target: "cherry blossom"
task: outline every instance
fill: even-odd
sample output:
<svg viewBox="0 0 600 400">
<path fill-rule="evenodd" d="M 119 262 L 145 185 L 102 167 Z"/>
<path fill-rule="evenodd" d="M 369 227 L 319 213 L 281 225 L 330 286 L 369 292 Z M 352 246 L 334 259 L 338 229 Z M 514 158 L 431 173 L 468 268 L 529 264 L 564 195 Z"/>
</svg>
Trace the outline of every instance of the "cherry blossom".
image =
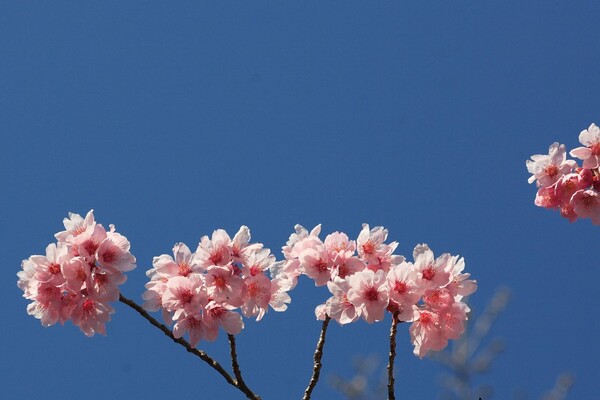
<svg viewBox="0 0 600 400">
<path fill-rule="evenodd" d="M 573 210 L 578 217 L 585 218 L 590 218 L 594 225 L 600 225 L 600 194 L 591 188 L 590 190 L 580 190 L 574 193 L 571 200 L 573 206 Z"/>
<path fill-rule="evenodd" d="M 327 283 L 328 288 L 333 295 L 332 297 L 328 299 L 325 305 L 325 313 L 342 325 L 356 321 L 359 317 L 359 316 L 353 303 L 348 300 L 347 294 L 350 287 L 349 282 L 343 279 L 336 277 L 334 280 Z"/>
<path fill-rule="evenodd" d="M 579 136 L 579 142 L 586 147 L 580 147 L 573 149 L 570 153 L 571 156 L 576 157 L 583 160 L 583 169 L 597 169 L 600 165 L 600 128 L 593 123 L 587 129 L 582 131 Z"/>
<path fill-rule="evenodd" d="M 173 319 L 177 320 L 182 316 L 193 315 L 198 314 L 205 305 L 207 301 L 203 279 L 200 275 L 193 274 L 187 277 L 180 276 L 171 278 L 166 285 L 166 289 L 162 297 L 162 305 L 168 311 L 173 312 Z"/>
<path fill-rule="evenodd" d="M 447 339 L 443 334 L 440 325 L 440 318 L 438 314 L 426 309 L 420 309 L 415 307 L 414 314 L 414 321 L 409 329 L 411 340 L 414 345 L 414 354 L 422 358 L 431 350 L 438 351 L 446 347 L 447 343 Z"/>
<path fill-rule="evenodd" d="M 153 258 L 153 267 L 146 272 L 150 280 L 142 297 L 144 301 L 143 306 L 148 311 L 161 311 L 166 324 L 174 322 L 178 337 L 188 334 L 190 338 L 190 343 L 197 343 L 202 340 L 215 340 L 221 327 L 229 334 L 238 334 L 244 327 L 240 313 L 247 318 L 256 317 L 257 321 L 261 320 L 270 308 L 279 312 L 285 311 L 291 299 L 287 292 L 292 289 L 294 283 L 290 275 L 281 271 L 283 264 L 278 264 L 274 255 L 260 243 L 250 243 L 250 228 L 242 226 L 232 240 L 225 230 L 219 229 L 214 231 L 211 238 L 203 235 L 196 251 L 192 253 L 187 245 L 178 242 L 173 248 L 173 256 L 163 254 Z M 266 273 L 271 273 L 271 279 Z"/>
<path fill-rule="evenodd" d="M 105 326 L 106 322 L 110 321 L 110 315 L 116 311 L 108 304 L 89 298 L 81 296 L 78 301 L 71 314 L 71 318 L 74 324 L 79 327 L 86 336 L 93 336 L 95 333 L 106 334 Z"/>
<path fill-rule="evenodd" d="M 366 263 L 368 268 L 374 271 L 382 269 L 386 272 L 389 271 L 390 267 L 404 261 L 404 257 L 399 255 L 392 255 L 398 245 L 398 242 L 392 242 L 388 244 L 383 243 L 387 240 L 388 230 L 380 226 L 369 230 L 369 224 L 363 224 L 363 228 L 358 237 L 357 242 L 357 248 L 359 257 Z"/>
<path fill-rule="evenodd" d="M 550 148 L 549 155 L 536 155 L 531 157 L 532 161 L 526 161 L 527 170 L 534 175 L 529 179 L 530 183 L 537 180 L 539 188 L 534 203 L 540 207 L 559 210 L 560 214 L 571 222 L 581 219 L 589 218 L 594 225 L 600 225 L 600 208 L 597 199 L 600 188 L 600 128 L 592 123 L 588 129 L 582 131 L 579 136 L 579 141 L 586 147 L 579 147 L 572 150 L 569 154 L 584 161 L 582 167 L 578 167 L 576 161 L 566 160 L 565 151 L 565 146 L 554 143 Z"/>
<path fill-rule="evenodd" d="M 162 254 L 152 259 L 152 266 L 146 273 L 149 280 L 145 285 L 143 308 L 150 312 L 160 312 L 165 323 L 172 326 L 173 338 L 188 337 L 190 346 L 195 347 L 203 340 L 216 340 L 221 329 L 230 335 L 238 335 L 245 327 L 243 317 L 262 320 L 270 308 L 278 312 L 284 312 L 291 302 L 290 292 L 303 274 L 317 286 L 327 286 L 331 296 L 315 309 L 316 318 L 327 322 L 329 317 L 344 325 L 363 319 L 368 323 L 383 321 L 390 312 L 393 321 L 412 322 L 409 330 L 415 354 L 423 358 L 428 352 L 442 349 L 450 339 L 456 339 L 462 334 L 469 309 L 462 300 L 476 290 L 477 285 L 464 270 L 464 259 L 445 253 L 436 258 L 427 244 L 417 245 L 413 251 L 413 263 L 396 253 L 398 242 L 387 242 L 388 230 L 381 226 L 363 225 L 355 241 L 345 233 L 337 231 L 320 240 L 321 224 L 309 231 L 297 224 L 282 251 L 284 259 L 279 261 L 263 244 L 250 242 L 250 228 L 242 226 L 232 239 L 224 229 L 217 229 L 209 236 L 201 237 L 195 252 L 181 241 L 173 246 L 172 255 Z M 106 334 L 106 325 L 115 311 L 110 303 L 119 300 L 127 304 L 129 300 L 120 295 L 119 287 L 128 279 L 126 273 L 136 267 L 136 259 L 130 252 L 130 241 L 109 224 L 109 231 L 96 221 L 91 210 L 85 217 L 71 213 L 63 222 L 65 229 L 54 236 L 58 241 L 47 246 L 45 255 L 34 255 L 23 261 L 17 284 L 29 302 L 26 310 L 46 327 L 71 320 L 85 335 Z M 550 185 L 540 187 L 545 204 L 572 210 L 573 215 L 600 223 L 598 192 L 588 186 L 596 182 L 596 175 L 587 170 L 566 171 Z M 554 164 L 564 155 L 559 148 L 548 156 Z"/>
<path fill-rule="evenodd" d="M 196 257 L 201 267 L 207 267 L 213 265 L 219 265 L 221 266 L 229 264 L 231 260 L 231 253 L 229 247 L 231 240 L 228 234 L 224 230 L 220 229 L 213 232 L 211 240 L 207 236 L 203 236 L 196 251 Z"/>
<path fill-rule="evenodd" d="M 303 251 L 299 257 L 301 266 L 307 276 L 314 280 L 316 286 L 324 286 L 331 277 L 333 263 L 325 246 L 319 244 L 313 248 L 309 248 Z"/>
<path fill-rule="evenodd" d="M 417 273 L 417 277 L 416 282 L 418 286 L 426 290 L 436 289 L 444 286 L 450 283 L 450 275 L 449 271 L 452 267 L 450 257 L 447 253 L 434 260 L 434 254 L 426 244 L 415 246 L 413 253 L 414 261 L 414 266 Z"/>
<path fill-rule="evenodd" d="M 213 338 L 212 340 L 216 339 L 220 325 L 229 334 L 236 335 L 240 333 L 244 326 L 244 325 L 241 315 L 233 311 L 234 307 L 230 306 L 224 306 L 214 301 L 210 301 L 206 306 L 203 321 L 207 328 L 207 338 Z"/>
<path fill-rule="evenodd" d="M 386 273 L 382 270 L 375 272 L 371 270 L 364 270 L 349 277 L 349 284 L 350 288 L 347 294 L 348 301 L 353 304 L 359 314 L 365 321 L 370 322 L 380 321 L 384 318 L 384 313 L 389 301 L 389 294 L 388 289 L 385 283 Z"/>
<path fill-rule="evenodd" d="M 417 285 L 417 271 L 412 263 L 408 262 L 403 262 L 388 272 L 387 279 L 387 285 L 389 289 L 389 293 L 390 299 L 399 304 L 411 306 L 417 303 L 423 294 L 423 289 Z"/>
<path fill-rule="evenodd" d="M 205 337 L 206 333 L 206 326 L 202 321 L 200 316 L 194 315 L 190 315 L 181 319 L 176 322 L 173 328 L 173 334 L 175 338 L 180 338 L 187 334 L 189 335 L 189 342 L 192 347 L 196 347 L 201 340 Z"/>
<path fill-rule="evenodd" d="M 284 312 L 287 308 L 287 304 L 291 303 L 291 298 L 288 293 L 293 287 L 293 280 L 284 275 L 281 275 L 271 280 L 271 297 L 269 303 L 272 309 L 278 312 Z"/>
<path fill-rule="evenodd" d="M 535 155 L 531 156 L 531 160 L 526 161 L 527 170 L 533 175 L 528 180 L 529 184 L 537 181 L 537 185 L 543 187 L 550 186 L 562 176 L 572 171 L 577 166 L 575 161 L 566 159 L 566 149 L 565 145 L 554 142 L 549 148 L 548 155 Z"/>
<path fill-rule="evenodd" d="M 470 279 L 470 275 L 463 272 L 465 266 L 464 259 L 445 253 L 436 259 L 427 245 L 417 245 L 413 251 L 414 263 L 407 262 L 403 256 L 394 254 L 398 242 L 386 243 L 388 232 L 384 227 L 371 227 L 364 223 L 356 242 L 351 241 L 344 232 L 335 232 L 327 236 L 324 243 L 317 237 L 321 230 L 320 224 L 310 233 L 300 225 L 296 225 L 294 232 L 282 250 L 286 261 L 272 265 L 272 276 L 284 277 L 292 273 L 295 281 L 299 275 L 305 275 L 313 280 L 317 286 L 327 285 L 332 296 L 314 309 L 317 319 L 324 320 L 327 316 L 343 325 L 354 322 L 361 318 L 370 323 L 383 320 L 387 311 L 400 321 L 411 322 L 416 319 L 413 340 L 417 355 L 424 356 L 429 350 L 441 350 L 450 338 L 454 338 L 467 317 L 466 306 L 461 306 L 463 298 L 473 293 L 477 287 L 476 281 Z M 441 324 L 447 322 L 452 329 L 444 330 Z M 428 312 L 421 318 L 416 309 Z M 426 329 L 427 321 L 433 321 L 431 329 Z"/>
<path fill-rule="evenodd" d="M 119 299 L 119 286 L 127 280 L 123 272 L 135 269 L 135 257 L 131 254 L 129 241 L 123 236 L 116 232 L 114 226 L 110 225 L 110 231 L 106 232 L 103 226 L 95 221 L 93 211 L 89 211 L 84 218 L 77 214 L 69 213 L 69 217 L 63 220 L 65 230 L 54 234 L 58 242 L 47 245 L 45 257 L 35 255 L 22 262 L 22 270 L 17 274 L 19 278 L 18 286 L 24 292 L 23 296 L 32 301 L 27 308 L 29 314 L 39 319 L 43 326 L 49 326 L 59 322 L 63 324 L 70 319 L 86 336 L 92 336 L 97 333 L 106 334 L 105 326 L 114 310 L 109 303 Z"/>
<path fill-rule="evenodd" d="M 245 317 L 252 317 L 256 316 L 256 320 L 260 321 L 268 310 L 269 303 L 271 299 L 271 282 L 268 277 L 263 274 L 258 274 L 258 275 L 246 277 L 245 281 L 247 289 L 243 304 L 241 310 Z"/>
<path fill-rule="evenodd" d="M 69 242 L 79 235 L 83 233 L 91 226 L 95 225 L 93 210 L 90 210 L 83 219 L 79 214 L 68 212 L 69 218 L 64 218 L 63 223 L 66 231 L 62 231 L 55 234 L 55 238 L 60 242 Z"/>
</svg>

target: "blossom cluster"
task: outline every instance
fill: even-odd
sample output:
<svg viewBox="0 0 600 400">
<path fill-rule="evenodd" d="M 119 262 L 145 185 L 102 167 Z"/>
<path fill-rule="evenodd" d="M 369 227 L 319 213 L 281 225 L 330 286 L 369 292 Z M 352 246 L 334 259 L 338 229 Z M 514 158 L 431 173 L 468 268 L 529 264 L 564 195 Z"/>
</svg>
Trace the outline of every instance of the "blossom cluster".
<svg viewBox="0 0 600 400">
<path fill-rule="evenodd" d="M 272 280 L 265 273 L 276 265 L 275 256 L 260 243 L 250 243 L 250 230 L 243 225 L 232 239 L 223 229 L 214 231 L 211 238 L 203 236 L 194 254 L 183 242 L 175 244 L 172 256 L 165 254 L 153 258 L 153 267 L 146 272 L 150 280 L 146 285 L 143 307 L 149 311 L 162 311 L 163 318 L 169 325 L 174 323 L 173 332 L 176 339 L 188 334 L 191 345 L 195 347 L 200 340 L 216 340 L 220 326 L 229 334 L 238 334 L 244 326 L 239 310 L 246 317 L 254 317 L 258 320 L 262 319 L 269 307 L 276 311 L 284 311 L 291 300 L 287 293 L 292 287 L 292 281 L 283 275 Z"/>
<path fill-rule="evenodd" d="M 592 123 L 589 128 L 580 132 L 579 141 L 583 146 L 569 151 L 571 156 L 583 160 L 580 168 L 575 160 L 567 160 L 565 145 L 555 142 L 550 147 L 547 155 L 533 155 L 530 160 L 526 160 L 526 167 L 532 175 L 529 179 L 529 183 L 537 182 L 538 190 L 535 201 L 536 206 L 559 210 L 562 216 L 572 222 L 578 219 L 589 218 L 594 225 L 600 225 L 600 128 Z"/>
<path fill-rule="evenodd" d="M 100 224 L 96 223 L 92 210 L 83 218 L 77 214 L 69 213 L 69 217 L 64 219 L 65 230 L 55 234 L 56 242 L 47 246 L 45 255 L 34 255 L 22 261 L 22 270 L 18 274 L 18 286 L 24 293 L 24 297 L 32 301 L 27 308 L 27 313 L 41 320 L 42 326 L 49 326 L 71 320 L 86 336 L 92 336 L 96 333 L 105 334 L 105 325 L 115 311 L 109 303 L 119 299 L 119 286 L 126 281 L 125 272 L 136 268 L 136 259 L 130 252 L 130 243 L 125 237 L 115 231 L 114 225 L 109 225 L 108 231 Z"/>
<path fill-rule="evenodd" d="M 369 323 L 383 320 L 387 311 L 400 321 L 411 322 L 410 332 L 415 354 L 422 358 L 430 350 L 442 350 L 447 344 L 449 339 L 456 339 L 462 334 L 469 309 L 462 299 L 476 290 L 476 281 L 468 279 L 470 274 L 463 273 L 464 259 L 445 253 L 436 259 L 427 245 L 418 245 L 414 250 L 414 263 L 407 262 L 403 256 L 393 254 L 398 245 L 397 241 L 386 244 L 388 232 L 384 227 L 369 228 L 368 224 L 363 224 L 363 228 L 356 241 L 350 240 L 345 233 L 337 232 L 330 234 L 322 242 L 319 237 L 321 226 L 317 226 L 310 232 L 298 224 L 283 250 L 286 261 L 273 271 L 276 277 L 284 277 L 295 282 L 298 276 L 303 274 L 314 280 L 316 286 L 327 286 L 332 295 L 325 303 L 316 307 L 317 318 L 323 320 L 328 316 L 341 324 L 348 324 L 361 318 Z"/>
<path fill-rule="evenodd" d="M 476 290 L 476 283 L 464 269 L 464 259 L 444 253 L 436 259 L 426 244 L 416 246 L 413 253 L 414 262 L 408 262 L 403 256 L 395 254 L 398 242 L 386 243 L 388 232 L 385 228 L 364 226 L 355 242 L 342 232 L 333 232 L 322 241 L 319 237 L 321 229 L 320 224 L 310 232 L 298 224 L 283 249 L 284 260 L 280 261 L 261 243 L 251 243 L 250 229 L 243 225 L 232 239 L 222 228 L 214 231 L 211 237 L 203 236 L 194 253 L 183 243 L 174 244 L 173 255 L 163 254 L 154 258 L 152 267 L 146 274 L 150 280 L 145 286 L 143 309 L 150 311 L 161 311 L 166 324 L 173 325 L 173 337 L 180 338 L 187 334 L 193 348 L 202 340 L 215 340 L 221 328 L 230 335 L 239 334 L 244 327 L 242 316 L 260 321 L 271 307 L 275 311 L 285 311 L 291 300 L 288 292 L 296 286 L 301 274 L 313 280 L 316 286 L 327 286 L 332 296 L 315 310 L 318 319 L 324 320 L 327 316 L 343 325 L 362 319 L 369 323 L 383 320 L 387 311 L 398 321 L 411 322 L 410 333 L 416 355 L 423 357 L 429 350 L 440 350 L 463 333 L 469 309 L 462 299 Z M 17 284 L 31 302 L 27 308 L 28 313 L 41 320 L 42 325 L 49 326 L 70 320 L 87 335 L 105 334 L 105 326 L 114 310 L 109 304 L 120 299 L 119 286 L 127 280 L 124 273 L 136 268 L 136 259 L 130 252 L 130 242 L 110 225 L 108 231 L 94 220 L 93 210 L 84 217 L 71 213 L 63 220 L 65 230 L 55 234 L 56 242 L 47 246 L 45 255 L 34 255 L 23 261 Z"/>
</svg>

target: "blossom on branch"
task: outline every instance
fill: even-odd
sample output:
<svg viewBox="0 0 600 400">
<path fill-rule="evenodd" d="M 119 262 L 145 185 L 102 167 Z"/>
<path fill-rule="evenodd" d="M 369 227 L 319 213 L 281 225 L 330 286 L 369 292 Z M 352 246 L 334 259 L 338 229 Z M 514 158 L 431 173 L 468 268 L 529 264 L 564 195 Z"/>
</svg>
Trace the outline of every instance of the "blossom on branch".
<svg viewBox="0 0 600 400">
<path fill-rule="evenodd" d="M 326 326 L 330 318 L 342 325 L 362 319 L 369 323 L 383 321 L 387 312 L 392 315 L 393 327 L 399 322 L 412 322 L 410 333 L 416 355 L 422 357 L 432 350 L 440 350 L 462 334 L 469 309 L 462 300 L 476 290 L 477 285 L 464 270 L 464 259 L 446 253 L 436 258 L 427 244 L 417 245 L 413 252 L 414 262 L 409 262 L 395 252 L 399 242 L 387 243 L 388 230 L 380 226 L 372 228 L 365 223 L 355 241 L 342 232 L 335 232 L 320 240 L 321 224 L 309 231 L 298 224 L 283 249 L 284 260 L 280 261 L 260 243 L 250 243 L 250 229 L 243 225 L 232 239 L 224 229 L 215 230 L 211 237 L 202 236 L 194 253 L 183 243 L 175 243 L 171 255 L 163 254 L 153 258 L 152 268 L 148 270 L 142 307 L 121 295 L 118 287 L 127 280 L 125 273 L 135 268 L 136 259 L 130 252 L 130 242 L 110 224 L 108 231 L 96 221 L 91 210 L 85 217 L 71 213 L 64 221 L 65 230 L 54 235 L 58 241 L 47 246 L 45 255 L 34 255 L 23 261 L 17 284 L 30 302 L 26 311 L 40 320 L 45 327 L 70 320 L 88 336 L 107 333 L 105 326 L 114 310 L 109 303 L 119 300 L 133 308 L 175 340 L 188 336 L 189 342 L 178 342 L 195 348 L 201 340 L 215 341 L 221 328 L 228 334 L 231 344 L 244 327 L 243 317 L 261 320 L 270 308 L 279 312 L 285 311 L 291 300 L 288 292 L 295 287 L 301 275 L 306 275 L 317 286 L 327 286 L 332 296 L 316 308 L 315 314 Z M 599 198 L 595 192 L 582 188 L 592 181 L 589 174 L 563 174 L 553 182 L 561 187 L 551 197 L 558 200 L 572 196 L 573 212 L 598 221 Z M 161 312 L 166 325 L 173 325 L 172 330 L 149 316 L 148 312 Z"/>
<path fill-rule="evenodd" d="M 22 261 L 22 270 L 18 274 L 18 287 L 24 292 L 23 296 L 32 301 L 27 308 L 29 314 L 39 319 L 44 327 L 71 320 L 86 336 L 92 336 L 96 333 L 106 334 L 105 326 L 114 310 L 109 303 L 120 299 L 118 286 L 126 282 L 126 276 L 122 273 L 136 268 L 136 259 L 130 252 L 130 242 L 116 231 L 112 224 L 108 233 L 101 224 L 96 223 L 92 209 L 84 218 L 77 214 L 71 213 L 63 221 L 65 230 L 55 234 L 56 243 L 52 243 L 47 247 L 45 256 L 34 255 Z"/>
<path fill-rule="evenodd" d="M 415 347 L 415 354 L 422 357 L 430 350 L 439 350 L 446 346 L 448 340 L 457 338 L 464 329 L 464 322 L 467 318 L 468 308 L 462 300 L 477 289 L 476 281 L 469 279 L 470 275 L 463 272 L 464 260 L 446 253 L 436 258 L 426 244 L 416 246 L 413 253 L 414 263 L 406 262 L 404 256 L 393 254 L 398 245 L 397 241 L 386 244 L 388 230 L 382 227 L 370 228 L 368 224 L 364 224 L 356 242 L 349 239 L 345 233 L 335 232 L 327 236 L 324 243 L 319 238 L 320 224 L 309 234 L 304 227 L 297 225 L 283 251 L 286 262 L 275 271 L 275 276 L 289 274 L 295 277 L 303 274 L 313 280 L 316 286 L 326 285 L 332 295 L 325 303 L 317 306 L 315 312 L 317 319 L 324 320 L 327 316 L 344 326 L 361 318 L 370 323 L 383 320 L 387 311 L 394 315 L 399 321 L 412 322 L 411 339 Z"/>
<path fill-rule="evenodd" d="M 164 254 L 154 258 L 153 267 L 146 272 L 150 280 L 143 295 L 144 302 L 143 307 L 148 311 L 162 311 L 163 318 L 168 325 L 174 323 L 173 334 L 178 338 L 188 334 L 190 339 L 190 344 L 195 347 L 201 340 L 213 341 L 218 337 L 219 326 L 232 335 L 239 334 L 244 327 L 242 317 L 254 317 L 258 320 L 262 319 L 270 307 L 276 311 L 284 311 L 291 300 L 287 293 L 293 286 L 292 279 L 284 274 L 270 278 L 267 274 L 276 264 L 275 256 L 260 243 L 250 243 L 250 229 L 243 225 L 233 239 L 222 229 L 215 230 L 211 237 L 203 236 L 194 254 L 183 242 L 175 244 L 172 256 Z"/>
</svg>

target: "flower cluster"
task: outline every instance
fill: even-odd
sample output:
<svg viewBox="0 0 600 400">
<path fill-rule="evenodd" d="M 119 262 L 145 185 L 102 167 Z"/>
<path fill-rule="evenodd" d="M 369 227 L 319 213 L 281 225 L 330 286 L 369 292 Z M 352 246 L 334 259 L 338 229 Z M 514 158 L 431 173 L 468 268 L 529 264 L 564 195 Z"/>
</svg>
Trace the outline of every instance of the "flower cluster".
<svg viewBox="0 0 600 400">
<path fill-rule="evenodd" d="M 456 339 L 462 334 L 469 309 L 462 299 L 476 290 L 476 284 L 464 270 L 464 259 L 448 254 L 436 258 L 426 244 L 418 245 L 413 251 L 414 262 L 409 262 L 402 256 L 394 254 L 398 242 L 386 243 L 388 231 L 382 227 L 371 228 L 364 224 L 356 241 L 350 240 L 345 233 L 333 232 L 322 241 L 319 237 L 321 226 L 316 227 L 310 232 L 298 224 L 283 250 L 285 260 L 277 262 L 274 255 L 260 243 L 251 243 L 249 227 L 242 226 L 232 239 L 223 229 L 215 230 L 211 237 L 203 236 L 194 253 L 183 243 L 174 244 L 172 256 L 165 254 L 153 258 L 153 267 L 146 273 L 150 280 L 145 286 L 143 309 L 150 311 L 161 311 L 166 324 L 173 325 L 173 337 L 180 338 L 187 334 L 193 348 L 202 340 L 215 340 L 221 327 L 230 335 L 239 334 L 244 327 L 242 316 L 261 320 L 270 307 L 276 311 L 285 311 L 291 300 L 287 293 L 297 285 L 299 275 L 305 275 L 314 281 L 316 286 L 327 286 L 332 296 L 315 310 L 318 319 L 324 320 L 327 316 L 341 324 L 351 323 L 361 318 L 369 323 L 383 320 L 387 311 L 393 315 L 394 321 L 412 322 L 410 333 L 416 355 L 422 357 L 430 350 L 442 350 L 450 339 Z M 42 325 L 49 326 L 70 320 L 88 336 L 98 333 L 105 334 L 105 325 L 114 311 L 109 303 L 120 299 L 119 286 L 126 281 L 125 273 L 135 268 L 135 258 L 130 252 L 130 242 L 110 225 L 108 231 L 94 220 L 93 210 L 84 217 L 71 213 L 64 220 L 65 230 L 54 235 L 57 241 L 47 247 L 45 256 L 35 255 L 22 262 L 22 270 L 18 274 L 18 285 L 26 298 L 32 301 L 27 307 L 28 313 L 41 320 Z"/>
<path fill-rule="evenodd" d="M 579 141 L 584 146 L 573 149 L 569 154 L 583 161 L 580 168 L 575 160 L 566 160 L 566 147 L 555 142 L 550 146 L 548 155 L 533 155 L 530 160 L 526 160 L 526 167 L 532 175 L 529 179 L 529 183 L 537 182 L 538 190 L 535 201 L 536 206 L 559 210 L 562 216 L 572 222 L 580 218 L 590 218 L 593 225 L 600 225 L 600 128 L 592 123 L 589 128 L 580 132 Z"/>
<path fill-rule="evenodd" d="M 265 273 L 270 269 L 276 267 L 275 257 L 260 243 L 250 243 L 250 232 L 247 226 L 242 226 L 232 240 L 226 231 L 220 229 L 213 232 L 212 237 L 203 236 L 194 254 L 183 242 L 175 244 L 172 256 L 164 254 L 154 258 L 152 268 L 146 272 L 151 281 L 146 284 L 143 307 L 150 312 L 162 310 L 163 318 L 169 325 L 174 322 L 173 333 L 176 338 L 189 334 L 191 345 L 195 347 L 200 340 L 216 340 L 220 326 L 229 334 L 238 334 L 244 327 L 241 315 L 235 310 L 239 309 L 245 317 L 254 317 L 260 321 L 270 307 L 276 311 L 284 311 L 291 300 L 287 293 L 292 287 L 292 281 L 283 275 L 271 280 Z"/>
<path fill-rule="evenodd" d="M 382 227 L 369 228 L 365 223 L 356 241 L 350 240 L 346 234 L 338 232 L 328 235 L 323 242 L 318 237 L 321 229 L 320 224 L 310 232 L 298 224 L 283 250 L 286 261 L 274 272 L 276 277 L 284 277 L 295 282 L 298 276 L 303 274 L 314 280 L 316 286 L 327 286 L 332 295 L 325 303 L 318 306 L 315 311 L 318 319 L 323 320 L 328 316 L 341 324 L 351 323 L 361 318 L 370 323 L 383 320 L 387 309 L 400 321 L 413 322 L 410 332 L 415 354 L 422 358 L 429 350 L 441 350 L 447 345 L 448 339 L 456 339 L 462 334 L 469 309 L 462 299 L 476 290 L 476 282 L 468 279 L 470 274 L 463 273 L 464 260 L 446 253 L 436 259 L 427 245 L 418 245 L 414 250 L 414 263 L 407 262 L 403 256 L 393 254 L 398 242 L 386 243 L 388 231 Z"/>
<path fill-rule="evenodd" d="M 54 235 L 58 241 L 47 246 L 45 255 L 34 255 L 22 261 L 22 270 L 18 274 L 18 286 L 24 293 L 24 297 L 32 301 L 27 308 L 27 313 L 41 320 L 42 326 L 49 326 L 71 320 L 86 336 L 92 336 L 96 333 L 105 334 L 105 325 L 115 310 L 108 304 L 119 299 L 119 286 L 127 280 L 124 273 L 137 267 L 135 258 L 130 252 L 130 243 L 125 237 L 116 232 L 114 226 L 110 224 L 108 232 L 102 225 L 95 222 L 92 209 L 84 218 L 77 214 L 69 213 L 69 218 L 63 219 L 65 230 Z"/>
</svg>

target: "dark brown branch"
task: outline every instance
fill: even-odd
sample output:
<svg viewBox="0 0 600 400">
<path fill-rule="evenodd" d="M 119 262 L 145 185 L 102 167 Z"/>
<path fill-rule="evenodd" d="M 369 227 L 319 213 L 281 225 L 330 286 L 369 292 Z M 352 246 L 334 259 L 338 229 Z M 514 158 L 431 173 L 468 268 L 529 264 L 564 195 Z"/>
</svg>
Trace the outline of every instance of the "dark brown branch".
<svg viewBox="0 0 600 400">
<path fill-rule="evenodd" d="M 320 373 L 322 367 L 321 358 L 322 360 L 323 349 L 325 342 L 325 338 L 328 325 L 330 320 L 330 316 L 326 316 L 325 320 L 323 322 L 321 331 L 320 335 L 314 355 L 314 362 L 313 373 L 308 386 L 306 390 L 304 395 L 303 400 L 309 400 L 314 389 L 319 379 Z"/>
<path fill-rule="evenodd" d="M 193 347 L 185 340 L 182 338 L 175 338 L 169 328 L 159 322 L 149 314 L 143 308 L 133 301 L 120 294 L 119 301 L 133 309 L 137 312 L 154 326 L 161 330 L 163 333 L 176 343 L 184 347 L 187 351 L 201 359 L 218 372 L 230 384 L 245 394 L 248 399 L 256 400 L 260 400 L 260 397 L 253 393 L 245 384 L 233 379 L 229 373 L 215 360 L 204 352 Z"/>
<path fill-rule="evenodd" d="M 252 393 L 248 387 L 243 379 L 237 357 L 236 347 L 235 336 L 228 333 L 228 337 L 230 345 L 230 353 L 232 364 L 232 368 L 238 384 L 239 388 Z"/>
<path fill-rule="evenodd" d="M 399 323 L 397 313 L 392 315 L 392 323 L 390 331 L 390 346 L 388 368 L 388 400 L 395 400 L 395 383 L 393 370 L 394 368 L 394 362 L 396 354 L 396 342 L 397 324 Z"/>
</svg>

